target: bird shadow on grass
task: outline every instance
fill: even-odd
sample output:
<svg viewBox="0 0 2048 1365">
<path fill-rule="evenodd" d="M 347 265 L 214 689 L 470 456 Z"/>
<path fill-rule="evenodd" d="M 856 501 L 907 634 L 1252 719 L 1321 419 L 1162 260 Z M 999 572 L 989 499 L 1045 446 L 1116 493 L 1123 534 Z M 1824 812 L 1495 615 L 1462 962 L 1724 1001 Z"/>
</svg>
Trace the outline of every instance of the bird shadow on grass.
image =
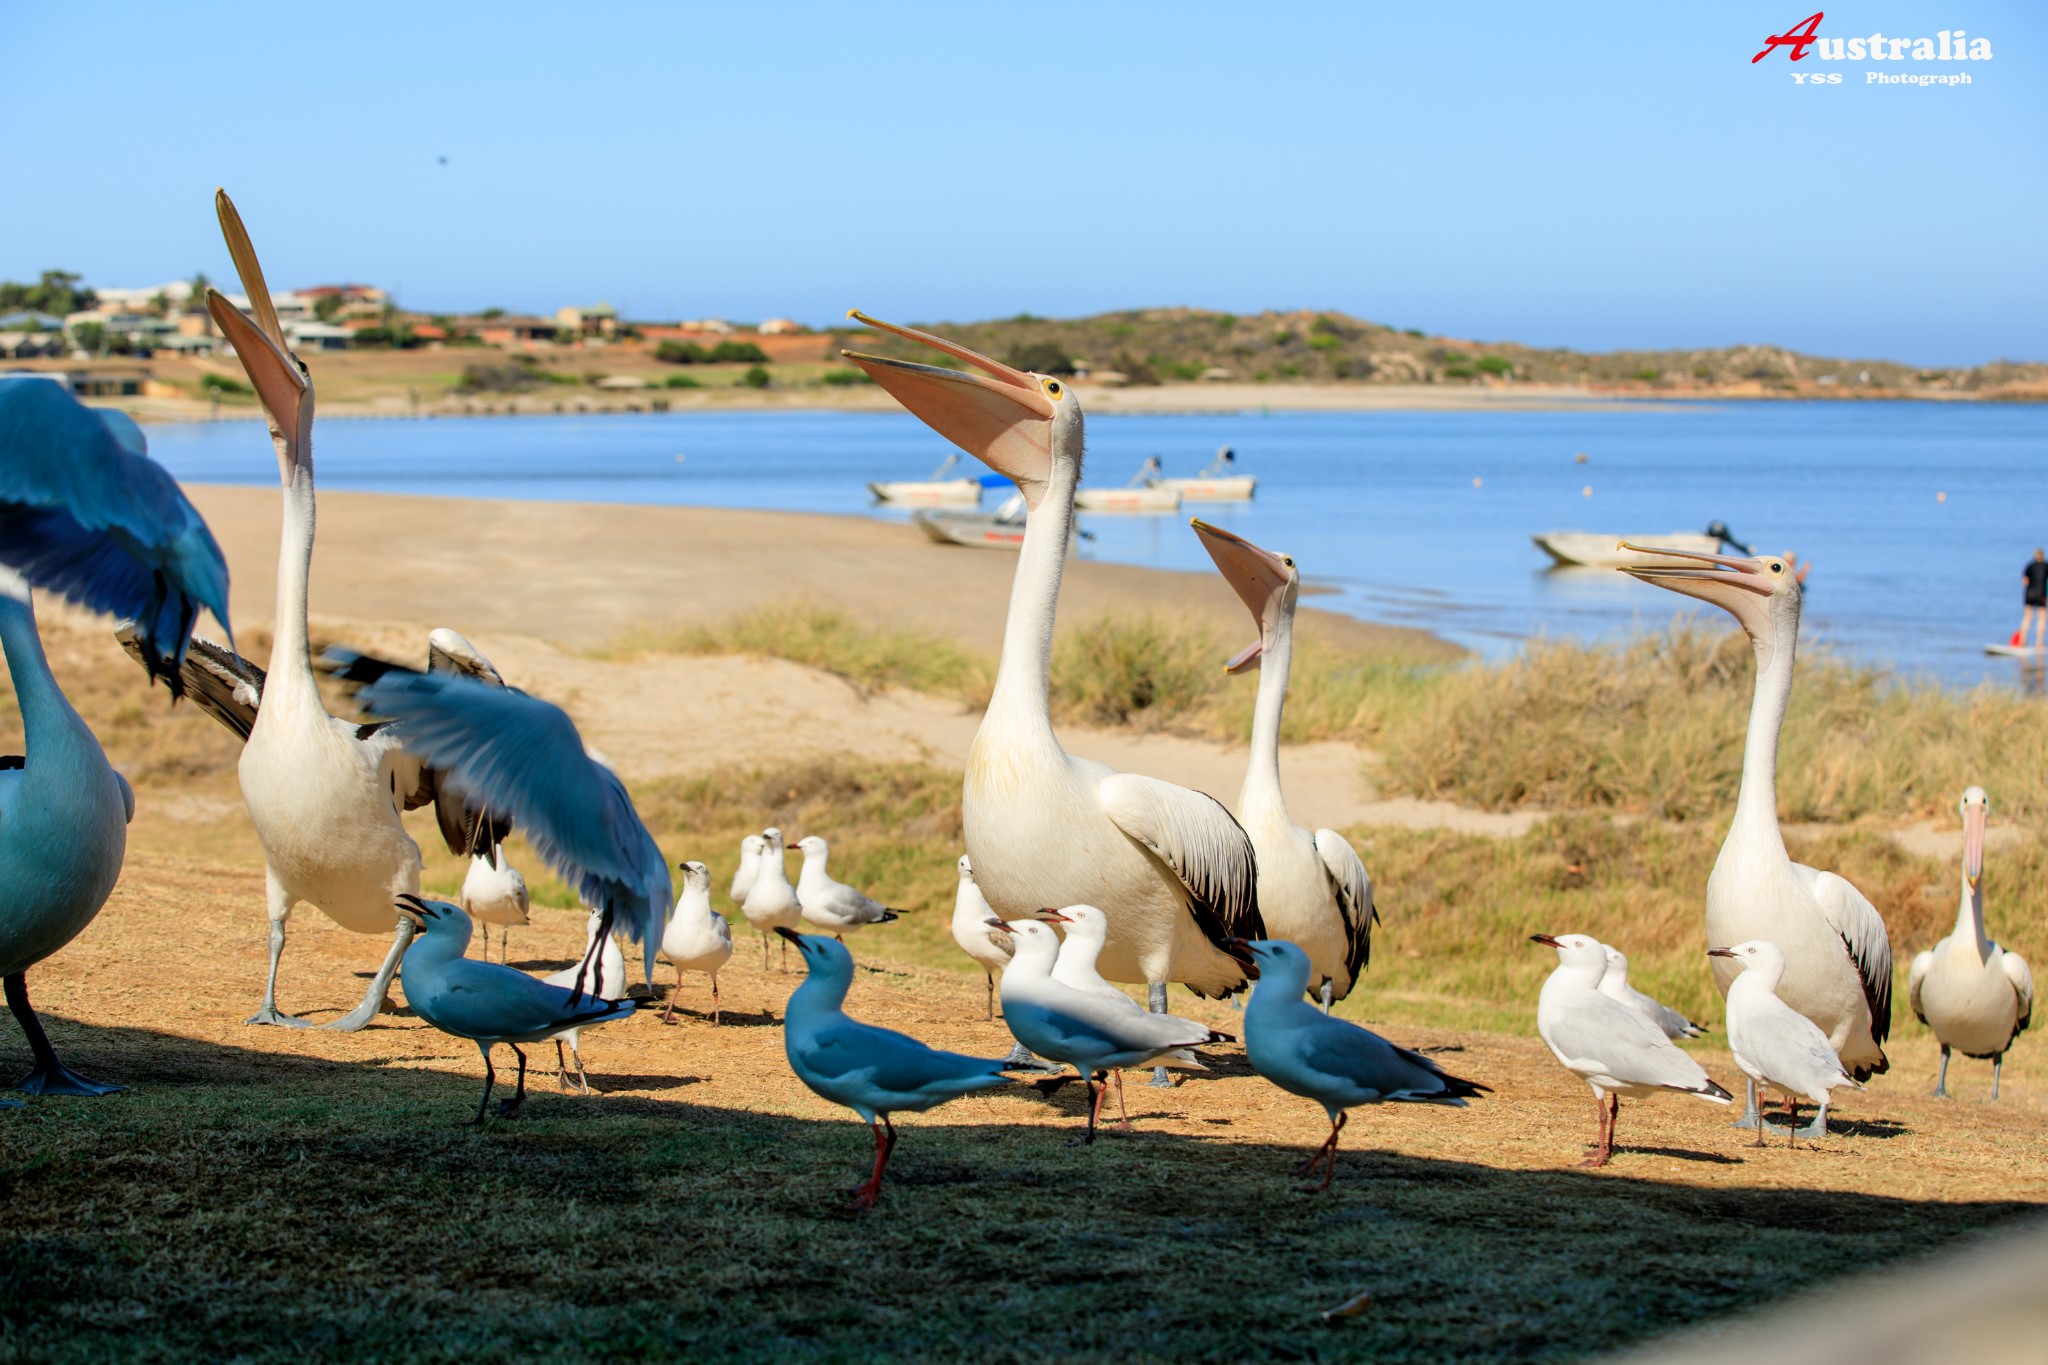
<svg viewBox="0 0 2048 1365">
<path fill-rule="evenodd" d="M 1140 1141 L 1073 1142 L 1080 1086 L 1050 1108 L 1023 1084 L 898 1122 L 900 1139 L 879 1208 L 854 1215 L 846 1191 L 867 1174 L 873 1142 L 854 1117 L 813 1118 L 699 1101 L 694 1077 L 604 1076 L 598 1082 L 670 1091 L 581 1100 L 535 1088 L 521 1113 L 466 1132 L 481 1080 L 472 1051 L 434 1035 L 430 1056 L 334 1059 L 49 1019 L 56 1046 L 83 1072 L 133 1087 L 106 1100 L 42 1099 L 0 1115 L 0 1357 L 59 1360 L 107 1358 L 302 1360 L 312 1342 L 368 1359 L 475 1359 L 527 1354 L 544 1339 L 559 1357 L 658 1356 L 686 1339 L 693 1364 L 757 1359 L 999 1356 L 1006 1359 L 1372 1359 L 1385 1362 L 1561 1360 L 1596 1355 L 1693 1322 L 1723 1319 L 2040 1207 L 2014 1198 L 1927 1200 L 1845 1190 L 1735 1184 L 1739 1171 L 1649 1179 L 1633 1158 L 1687 1153 L 1625 1148 L 1603 1176 L 1491 1165 L 1476 1134 L 1473 1159 L 1375 1149 L 1369 1112 L 1355 1116 L 1329 1192 L 1296 1195 L 1303 1146 L 1154 1128 Z M 1367 1289 L 1371 1311 L 1325 1333 L 1315 1314 Z M 27 1064 L 26 1048 L 0 1034 L 0 1076 Z M 1141 1131 L 1156 1092 L 1133 1086 Z M 1443 1111 L 1446 1138 L 1472 1116 Z"/>
</svg>

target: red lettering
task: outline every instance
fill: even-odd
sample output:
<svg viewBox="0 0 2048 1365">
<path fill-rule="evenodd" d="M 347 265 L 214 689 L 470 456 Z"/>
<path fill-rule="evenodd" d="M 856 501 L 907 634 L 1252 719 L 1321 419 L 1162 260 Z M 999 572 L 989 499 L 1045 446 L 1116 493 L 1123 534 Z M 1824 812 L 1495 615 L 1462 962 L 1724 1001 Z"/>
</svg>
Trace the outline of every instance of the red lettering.
<svg viewBox="0 0 2048 1365">
<path fill-rule="evenodd" d="M 1817 30 L 1825 12 L 1817 12 L 1783 34 L 1768 36 L 1766 47 L 1752 58 L 1752 64 L 1759 62 L 1780 46 L 1788 46 L 1792 49 L 1788 59 L 1795 62 L 1807 55 L 1807 49 L 1817 41 Z"/>
</svg>

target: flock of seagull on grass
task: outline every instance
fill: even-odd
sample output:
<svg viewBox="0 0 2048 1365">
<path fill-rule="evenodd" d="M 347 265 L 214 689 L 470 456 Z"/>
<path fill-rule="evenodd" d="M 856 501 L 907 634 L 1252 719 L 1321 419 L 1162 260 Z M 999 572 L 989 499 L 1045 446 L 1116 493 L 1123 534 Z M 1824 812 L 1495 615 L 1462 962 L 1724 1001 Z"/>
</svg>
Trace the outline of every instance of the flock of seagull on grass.
<svg viewBox="0 0 2048 1365">
<path fill-rule="evenodd" d="M 357 1030 L 375 1018 L 395 977 L 417 1017 L 481 1050 L 486 1081 L 473 1123 L 489 1119 L 499 1043 L 518 1059 L 508 1114 L 525 1098 L 526 1046 L 555 1041 L 560 1085 L 572 1060 L 584 1091 L 580 1033 L 634 1015 L 664 957 L 677 975 L 661 1022 L 672 1023 L 684 972 L 709 976 L 713 1025 L 733 939 L 704 862 L 682 862 L 682 894 L 619 778 L 560 708 L 520 691 L 453 630 L 432 632 L 424 669 L 309 646 L 307 604 L 314 543 L 313 380 L 286 346 L 254 249 L 223 192 L 216 208 L 253 317 L 210 290 L 205 303 L 247 373 L 269 423 L 284 500 L 273 647 L 267 672 L 237 655 L 229 629 L 227 566 L 205 523 L 121 414 L 89 410 L 43 379 L 0 379 L 0 635 L 23 726 L 25 755 L 0 759 L 0 977 L 35 1058 L 18 1091 L 94 1096 L 116 1088 L 75 1074 L 58 1059 L 28 1000 L 25 973 L 85 929 L 118 880 L 136 798 L 54 681 L 34 623 L 33 588 L 122 619 L 118 639 L 154 679 L 216 718 L 240 739 L 239 785 L 265 861 L 270 967 L 254 1025 L 309 1027 L 277 1004 L 289 914 L 304 902 L 353 932 L 393 937 L 361 1003 L 325 1028 Z M 926 425 L 1015 482 L 1028 510 L 995 685 L 966 761 L 953 939 L 982 971 L 1016 1046 L 1001 1059 L 950 1054 L 843 1012 L 854 971 L 845 936 L 903 913 L 830 876 L 826 840 L 806 836 L 793 882 L 780 828 L 746 836 L 729 893 L 741 919 L 798 953 L 805 974 L 782 1019 L 788 1065 L 806 1087 L 860 1115 L 874 1130 L 875 1163 L 855 1202 L 873 1205 L 897 1137 L 891 1117 L 1003 1085 L 1083 1083 L 1089 1142 L 1113 1087 L 1125 1129 L 1124 1070 L 1207 1069 L 1231 1035 L 1166 1009 L 1170 982 L 1213 1000 L 1251 990 L 1242 1014 L 1243 1055 L 1255 1073 L 1324 1109 L 1331 1131 L 1298 1172 L 1330 1185 L 1349 1109 L 1392 1101 L 1459 1107 L 1491 1091 L 1330 1012 L 1367 969 L 1378 912 L 1366 865 L 1341 834 L 1292 823 L 1278 765 L 1300 579 L 1294 561 L 1199 520 L 1193 528 L 1259 632 L 1225 667 L 1261 671 L 1246 775 L 1233 810 L 1207 794 L 1068 754 L 1050 721 L 1049 650 L 1082 469 L 1083 412 L 1065 380 L 1016 370 L 944 339 L 854 314 L 865 326 L 935 349 L 949 365 L 846 354 Z M 1787 559 L 1660 551 L 1634 577 L 1724 607 L 1751 638 L 1758 672 L 1735 814 L 1705 891 L 1707 952 L 1759 1144 L 1765 1091 L 1785 1097 L 1786 1135 L 1824 1136 L 1830 1094 L 1886 1070 L 1894 958 L 1882 916 L 1845 878 L 1790 861 L 1775 812 L 1778 735 L 1792 684 L 1802 591 Z M 1677 1045 L 1705 1029 L 1629 985 L 1627 957 L 1597 938 L 1536 934 L 1559 958 L 1538 999 L 1538 1031 L 1559 1062 L 1591 1087 L 1599 1114 L 1591 1165 L 1610 1160 L 1620 1100 L 1672 1092 L 1726 1105 L 1734 1098 Z M 1963 795 L 1963 892 L 1955 931 L 1911 964 L 1909 1001 L 1940 1042 L 1944 1092 L 1951 1050 L 1992 1061 L 1994 1100 L 2005 1054 L 2031 1018 L 2032 981 L 2025 963 L 1986 935 L 1982 883 L 1988 798 L 1975 786 Z M 529 889 L 503 849 L 516 830 L 588 907 L 584 952 L 546 979 L 509 966 L 506 934 L 529 921 Z M 450 852 L 468 861 L 458 904 L 420 896 L 422 856 L 402 817 L 429 804 Z M 352 688 L 366 722 L 332 715 L 319 691 L 319 668 Z M 228 634 L 225 646 L 192 635 L 202 610 Z M 1800 1100 L 1817 1106 L 1810 1128 L 1794 1129 Z M 1116 983 L 1147 987 L 1143 1006 Z"/>
</svg>

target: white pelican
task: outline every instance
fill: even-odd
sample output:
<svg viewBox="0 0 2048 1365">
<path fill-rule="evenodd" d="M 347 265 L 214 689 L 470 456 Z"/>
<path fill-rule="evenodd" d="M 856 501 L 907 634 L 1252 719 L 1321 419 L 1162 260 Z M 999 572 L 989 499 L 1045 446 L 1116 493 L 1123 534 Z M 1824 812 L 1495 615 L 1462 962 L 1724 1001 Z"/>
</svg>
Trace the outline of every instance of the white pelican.
<svg viewBox="0 0 2048 1365">
<path fill-rule="evenodd" d="M 1809 1097 L 1818 1107 L 1813 1127 L 1825 1138 L 1827 1110 L 1832 1090 L 1844 1086 L 1864 1088 L 1848 1074 L 1829 1040 L 1816 1024 L 1783 1002 L 1775 992 L 1785 966 L 1785 956 L 1774 943 L 1758 940 L 1708 950 L 1710 956 L 1734 962 L 1739 973 L 1726 998 L 1726 1026 L 1731 1054 L 1755 1087 L 1775 1089 L 1785 1096 L 1788 1105 L 1787 1146 L 1795 1145 L 1796 1099 Z M 1764 1124 L 1758 1123 L 1755 1146 L 1765 1145 Z"/>
<path fill-rule="evenodd" d="M 1204 794 L 1069 755 L 1061 747 L 1049 720 L 1049 661 L 1061 576 L 1074 531 L 1074 496 L 1082 474 L 1085 423 L 1075 393 L 1059 378 L 1021 372 L 949 341 L 854 314 L 864 324 L 932 347 L 983 372 L 973 373 L 847 352 L 848 358 L 941 435 L 1017 483 L 1028 509 L 994 691 L 968 756 L 963 793 L 964 833 L 977 882 L 997 911 L 1013 920 L 1046 906 L 1093 903 L 1110 915 L 1110 932 L 1099 969 L 1112 980 L 1148 983 L 1151 1009 L 1165 1013 L 1167 982 L 1180 981 L 1201 996 L 1225 997 L 1247 984 L 1246 967 L 1218 946 L 1233 935 L 1263 938 L 1253 846 L 1224 806 Z"/>
<path fill-rule="evenodd" d="M 61 385 L 39 379 L 0 379 L 0 564 L 0 637 L 23 730 L 24 754 L 0 757 L 0 975 L 8 1005 L 27 1036 L 34 1064 L 11 1088 L 33 1094 L 100 1095 L 120 1088 L 80 1076 L 59 1060 L 28 998 L 25 973 L 73 940 L 94 919 L 119 878 L 135 796 L 57 685 L 42 648 L 33 609 L 31 584 L 71 598 L 89 608 L 137 620 L 131 634 L 150 671 L 179 695 L 190 630 L 202 606 L 227 623 L 227 568 L 204 522 L 165 472 L 143 455 L 140 434 L 124 416 L 110 421 L 78 404 Z"/>
<path fill-rule="evenodd" d="M 1652 553 L 1697 562 L 1699 567 L 1638 567 L 1622 570 L 1644 581 L 1720 606 L 1735 617 L 1753 643 L 1757 673 L 1736 810 L 1706 889 L 1705 927 L 1709 947 L 1761 939 L 1778 944 L 1788 966 L 1777 994 L 1789 1005 L 1819 1025 L 1852 1075 L 1859 1081 L 1889 1068 L 1882 1046 L 1890 1030 L 1893 957 L 1884 922 L 1875 908 L 1846 878 L 1791 862 L 1778 823 L 1775 788 L 1779 736 L 1792 686 L 1801 606 L 1801 589 L 1785 557 L 1743 557 L 1651 549 Z M 1739 970 L 1718 957 L 1712 965 L 1717 986 L 1725 997 Z M 1757 1087 L 1750 1083 L 1741 1127 L 1758 1122 Z"/>
<path fill-rule="evenodd" d="M 620 1001 L 626 996 L 627 983 L 624 956 L 615 939 L 607 930 L 605 912 L 600 908 L 587 905 L 586 942 L 583 956 L 577 963 L 542 978 L 546 984 L 566 990 L 577 989 L 584 962 L 594 958 L 597 963 L 595 981 L 586 992 L 605 1002 Z M 580 1093 L 589 1094 L 590 1089 L 580 1055 L 580 1037 L 577 1027 L 571 1026 L 551 1036 L 558 1046 L 558 1085 L 564 1090 L 568 1089 L 566 1080 L 567 1064 L 563 1056 L 564 1043 L 577 1070 Z"/>
<path fill-rule="evenodd" d="M 682 892 L 661 940 L 661 953 L 674 967 L 678 978 L 661 1021 L 666 1024 L 672 1021 L 684 971 L 701 971 L 709 976 L 713 1003 L 713 1026 L 720 1023 L 718 974 L 734 952 L 729 922 L 711 908 L 710 869 L 701 862 L 689 861 L 680 865 L 684 874 Z"/>
<path fill-rule="evenodd" d="M 488 961 L 488 928 L 492 923 L 501 926 L 501 961 L 509 958 L 509 927 L 529 924 L 530 893 L 523 875 L 506 861 L 501 842 L 489 842 L 486 847 L 473 853 L 460 892 L 460 907 L 478 924 L 483 942 L 483 957 Z"/>
<path fill-rule="evenodd" d="M 829 846 L 822 837 L 812 835 L 800 840 L 797 846 L 803 859 L 795 892 L 802 908 L 802 918 L 812 925 L 839 938 L 867 925 L 891 922 L 899 918 L 902 912 L 889 908 L 849 885 L 833 879 L 828 870 Z"/>
<path fill-rule="evenodd" d="M 471 931 L 470 919 L 455 905 L 407 895 L 397 900 L 395 913 L 423 931 L 405 955 L 403 985 L 407 1001 L 416 1014 L 440 1031 L 475 1042 L 486 1065 L 485 1085 L 473 1126 L 483 1125 L 495 1081 L 490 1049 L 499 1042 L 512 1046 L 519 1066 L 516 1094 L 499 1105 L 499 1115 L 509 1115 L 525 1099 L 526 1057 L 517 1044 L 545 1041 L 572 1029 L 590 1027 L 631 1016 L 635 1008 L 632 1002 L 595 999 L 589 992 L 553 986 L 511 968 L 465 958 Z"/>
<path fill-rule="evenodd" d="M 1560 1063 L 1587 1082 L 1595 1097 L 1599 1131 L 1593 1153 L 1580 1165 L 1604 1167 L 1612 1155 L 1620 1097 L 1643 1098 L 1663 1092 L 1683 1093 L 1718 1105 L 1730 1102 L 1732 1095 L 1708 1077 L 1697 1061 L 1667 1038 L 1659 1027 L 1633 1008 L 1599 992 L 1598 985 L 1606 970 L 1605 946 L 1589 936 L 1537 934 L 1530 941 L 1555 948 L 1560 963 L 1543 984 L 1538 1005 L 1538 1033 Z"/>
<path fill-rule="evenodd" d="M 803 913 L 796 889 L 787 876 L 783 832 L 771 826 L 761 836 L 764 845 L 755 860 L 755 875 L 742 903 L 743 916 L 763 935 L 763 968 L 767 967 L 769 933 L 797 927 Z M 783 971 L 787 971 L 787 936 L 781 948 Z"/>
<path fill-rule="evenodd" d="M 1283 1089 L 1323 1105 L 1332 1127 L 1325 1142 L 1295 1172 L 1308 1177 L 1327 1156 L 1327 1168 L 1319 1191 L 1332 1184 L 1338 1139 L 1351 1106 L 1392 1101 L 1419 1102 L 1465 1107 L 1467 1099 L 1491 1092 L 1488 1087 L 1447 1074 L 1424 1055 L 1396 1046 L 1363 1027 L 1322 1014 L 1304 1001 L 1314 969 L 1307 951 L 1290 942 L 1277 940 L 1244 943 L 1261 974 L 1244 1011 L 1245 1053 L 1255 1071 Z"/>
<path fill-rule="evenodd" d="M 897 1138 L 890 1116 L 893 1112 L 923 1112 L 958 1096 L 1008 1083 L 1004 1061 L 939 1051 L 901 1033 L 858 1022 L 845 1015 L 843 1007 L 853 976 L 853 958 L 843 944 L 778 926 L 775 933 L 797 946 L 808 973 L 785 1006 L 785 1056 L 796 1077 L 821 1097 L 854 1110 L 870 1125 L 877 1146 L 871 1178 L 854 1191 L 854 1210 L 871 1209 L 879 1199 L 882 1177 Z"/>
<path fill-rule="evenodd" d="M 1611 945 L 1605 945 L 1607 968 L 1599 984 L 1602 993 L 1638 1011 L 1674 1041 L 1702 1036 L 1709 1030 L 1692 1022 L 1683 1015 L 1631 986 L 1628 980 L 1629 965 L 1626 955 Z"/>
<path fill-rule="evenodd" d="M 2003 1055 L 2030 1022 L 2033 991 L 2030 969 L 2024 959 L 1988 938 L 1985 931 L 1982 879 L 1989 798 L 1979 786 L 1966 789 L 1960 802 L 1964 831 L 1961 901 L 1956 924 L 1950 935 L 1914 958 L 1909 975 L 1909 1000 L 1916 1016 L 1933 1030 L 1941 1048 L 1940 1070 L 1934 1095 L 1946 1097 L 1945 1081 L 1952 1049 L 1960 1049 L 1967 1057 L 1993 1060 L 1992 1100 L 1998 1100 Z"/>
<path fill-rule="evenodd" d="M 1359 855 L 1338 832 L 1323 827 L 1312 832 L 1293 823 L 1287 810 L 1279 772 L 1280 737 L 1291 668 L 1292 631 L 1299 592 L 1300 573 L 1292 557 L 1273 554 L 1233 534 L 1195 519 L 1191 524 L 1223 577 L 1249 608 L 1260 632 L 1258 640 L 1227 662 L 1229 672 L 1260 669 L 1247 772 L 1235 811 L 1257 857 L 1258 903 L 1269 938 L 1283 939 L 1304 949 L 1312 965 L 1309 985 L 1328 1014 L 1332 1001 L 1346 998 L 1369 960 L 1372 929 L 1378 918 L 1371 880 Z"/>
<path fill-rule="evenodd" d="M 984 971 L 987 984 L 986 1020 L 994 1019 L 995 979 L 1012 955 L 1013 947 L 1008 935 L 990 931 L 990 921 L 997 917 L 974 879 L 970 858 L 962 854 L 957 863 L 959 880 L 950 928 L 956 944 Z"/>
</svg>

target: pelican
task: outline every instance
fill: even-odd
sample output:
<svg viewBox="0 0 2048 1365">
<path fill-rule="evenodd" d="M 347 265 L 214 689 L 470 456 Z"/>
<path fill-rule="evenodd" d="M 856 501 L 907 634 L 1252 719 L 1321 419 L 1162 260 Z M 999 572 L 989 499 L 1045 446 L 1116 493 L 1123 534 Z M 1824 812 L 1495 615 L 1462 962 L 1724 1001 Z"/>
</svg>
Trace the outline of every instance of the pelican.
<svg viewBox="0 0 2048 1365">
<path fill-rule="evenodd" d="M 1372 929 L 1378 918 L 1371 880 L 1359 855 L 1338 832 L 1323 827 L 1312 832 L 1291 822 L 1280 783 L 1279 754 L 1282 715 L 1288 693 L 1293 625 L 1301 579 L 1293 557 L 1271 553 L 1233 534 L 1195 519 L 1191 524 L 1223 577 L 1251 610 L 1260 638 L 1225 664 L 1231 673 L 1260 669 L 1247 772 L 1235 812 L 1257 855 L 1259 905 L 1270 937 L 1292 942 L 1309 955 L 1311 988 L 1328 1014 L 1334 1000 L 1346 998 L 1369 959 Z"/>
<path fill-rule="evenodd" d="M 0 974 L 7 1003 L 28 1039 L 34 1064 L 11 1088 L 32 1094 L 101 1095 L 121 1088 L 78 1075 L 58 1058 L 29 1000 L 25 973 L 69 943 L 95 918 L 119 877 L 136 800 L 50 672 L 37 628 L 31 585 L 55 591 L 87 607 L 136 619 L 131 635 L 154 676 L 179 695 L 190 630 L 203 606 L 227 627 L 227 566 L 204 522 L 165 472 L 144 456 L 140 432 L 123 416 L 106 419 L 77 403 L 62 386 L 43 379 L 0 379 L 0 569 L 0 638 L 22 724 L 25 753 L 0 758 Z"/>
<path fill-rule="evenodd" d="M 1081 477 L 1084 442 L 1083 414 L 1073 391 L 1059 378 L 1023 372 L 934 336 L 855 314 L 867 326 L 923 344 L 979 370 L 980 374 L 850 352 L 844 354 L 928 426 L 1017 483 L 1028 509 L 993 695 L 969 752 L 963 791 L 963 831 L 977 882 L 997 912 L 1015 921 L 1042 907 L 1089 903 L 1105 909 L 1111 924 L 1099 968 L 1108 979 L 1148 984 L 1151 1010 L 1164 1015 L 1167 983 L 1177 980 L 1204 997 L 1226 997 L 1247 985 L 1247 967 L 1219 946 L 1230 937 L 1263 938 L 1253 845 L 1223 805 L 1204 794 L 1067 754 L 1052 729 L 1049 704 L 1049 659 L 1062 572 L 1074 531 L 1074 496 Z M 1162 1069 L 1153 1084 L 1169 1084 Z"/>
<path fill-rule="evenodd" d="M 1892 951 L 1883 919 L 1870 901 L 1840 875 L 1792 863 L 1778 823 L 1775 792 L 1778 740 L 1792 686 L 1802 593 L 1788 560 L 1775 556 L 1742 557 L 1624 545 L 1629 549 L 1695 562 L 1699 565 L 1623 568 L 1637 579 L 1719 606 L 1734 616 L 1748 635 L 1756 654 L 1757 674 L 1736 810 L 1707 886 L 1705 924 L 1709 948 L 1759 939 L 1778 944 L 1788 961 L 1778 997 L 1819 1026 L 1854 1079 L 1861 1081 L 1890 1067 L 1883 1048 L 1891 1022 Z M 1717 987 L 1725 998 L 1741 968 L 1717 957 L 1711 963 Z M 1757 1085 L 1751 1080 L 1741 1127 L 1760 1123 Z M 1820 1136 L 1817 1126 L 1800 1135 Z"/>
<path fill-rule="evenodd" d="M 2024 959 L 1988 938 L 1984 927 L 1982 876 L 1989 803 L 1983 788 L 1972 786 L 1964 792 L 1960 804 L 1964 830 L 1961 901 L 1956 924 L 1950 935 L 1914 958 L 1909 973 L 1909 1001 L 1916 1016 L 1933 1030 L 1941 1049 L 1941 1065 L 1934 1096 L 1947 1097 L 1945 1082 L 1952 1049 L 1959 1049 L 1968 1057 L 1993 1060 L 1992 1100 L 1997 1101 L 2004 1054 L 2030 1022 L 2033 991 L 2030 969 Z"/>
</svg>

